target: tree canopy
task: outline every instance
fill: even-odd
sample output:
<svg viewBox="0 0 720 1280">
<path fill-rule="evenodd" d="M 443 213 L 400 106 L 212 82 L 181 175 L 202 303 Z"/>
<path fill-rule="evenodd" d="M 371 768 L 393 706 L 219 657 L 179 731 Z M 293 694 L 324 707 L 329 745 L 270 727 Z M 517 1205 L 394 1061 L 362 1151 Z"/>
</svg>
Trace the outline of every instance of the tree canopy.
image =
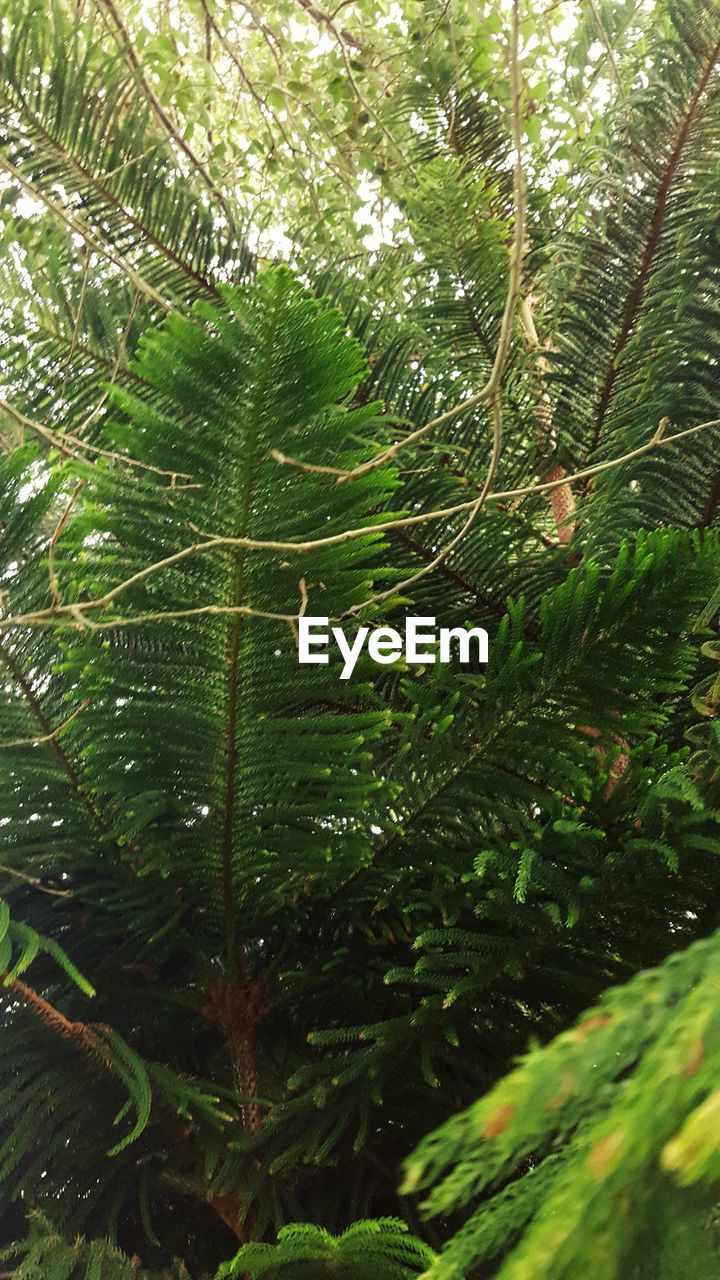
<svg viewBox="0 0 720 1280">
<path fill-rule="evenodd" d="M 0 232 L 3 242 L 0 438 L 0 1270 L 21 1280 L 411 1280 L 571 1280 L 708 1280 L 718 1274 L 720 852 L 720 490 L 718 384 L 720 357 L 720 7 L 717 0 L 349 0 L 329 6 L 309 0 L 0 0 Z M 338 666 L 298 663 L 298 622 L 317 615 L 353 628 L 401 627 L 408 614 L 489 632 L 489 663 L 374 663 L 364 649 L 348 681 Z"/>
</svg>

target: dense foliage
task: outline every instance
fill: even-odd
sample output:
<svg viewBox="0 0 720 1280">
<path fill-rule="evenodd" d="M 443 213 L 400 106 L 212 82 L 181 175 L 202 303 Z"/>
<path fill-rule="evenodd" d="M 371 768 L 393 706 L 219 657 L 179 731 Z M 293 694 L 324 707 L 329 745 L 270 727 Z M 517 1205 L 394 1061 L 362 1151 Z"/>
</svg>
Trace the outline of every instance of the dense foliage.
<svg viewBox="0 0 720 1280">
<path fill-rule="evenodd" d="M 0 229 L 4 252 L 0 426 L 0 1257 L 17 1280 L 218 1280 L 222 1277 L 501 1280 L 708 1280 L 718 1272 L 720 851 L 720 480 L 717 390 L 720 361 L 720 8 L 716 0 L 355 2 L 327 10 L 306 0 L 227 3 L 0 0 Z M 418 615 L 490 632 L 488 666 L 359 662 L 348 682 L 338 667 L 298 664 L 298 619 L 307 613 L 378 628 Z"/>
</svg>

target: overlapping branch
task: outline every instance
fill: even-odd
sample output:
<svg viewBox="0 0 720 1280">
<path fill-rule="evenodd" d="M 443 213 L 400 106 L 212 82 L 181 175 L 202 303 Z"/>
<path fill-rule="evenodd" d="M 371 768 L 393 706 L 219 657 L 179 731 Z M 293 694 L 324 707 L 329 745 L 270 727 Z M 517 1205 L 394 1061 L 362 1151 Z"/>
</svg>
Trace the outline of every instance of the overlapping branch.
<svg viewBox="0 0 720 1280">
<path fill-rule="evenodd" d="M 97 7 L 106 15 L 131 73 L 146 99 L 154 115 L 165 132 L 169 142 L 174 151 L 183 155 L 200 178 L 213 200 L 223 212 L 230 228 L 235 229 L 234 215 L 223 195 L 213 180 L 205 165 L 196 155 L 184 137 L 180 129 L 172 120 L 152 89 L 145 74 L 127 29 L 113 0 L 96 0 Z"/>
<path fill-rule="evenodd" d="M 473 409 L 485 405 L 489 407 L 493 421 L 493 450 L 484 492 L 476 504 L 479 512 L 496 471 L 501 448 L 502 416 L 499 394 L 508 354 L 519 293 L 524 245 L 525 198 L 522 159 L 522 124 L 521 101 L 522 82 L 519 59 L 519 7 L 516 0 L 513 9 L 513 21 L 509 63 L 510 77 L 512 130 L 515 159 L 513 177 L 514 226 L 509 265 L 507 294 L 493 364 L 486 383 L 479 391 L 398 440 L 370 459 L 349 470 L 328 465 L 307 463 L 273 450 L 270 454 L 277 462 L 311 473 L 335 476 L 338 483 L 346 483 L 393 461 L 400 451 L 418 444 L 434 431 Z"/>
<path fill-rule="evenodd" d="M 503 429 L 502 386 L 521 288 L 522 263 L 525 244 L 525 197 L 522 155 L 522 83 L 519 52 L 519 1 L 514 2 L 509 55 L 511 118 L 514 159 L 513 188 L 513 232 L 509 255 L 507 292 L 489 379 L 479 391 L 403 437 L 352 470 L 304 462 L 272 450 L 269 457 L 303 471 L 335 477 L 338 483 L 345 483 L 394 461 L 400 451 L 420 443 L 438 428 L 479 406 L 487 406 L 492 424 L 491 454 L 484 480 L 473 498 L 447 507 L 379 521 L 318 538 L 299 540 L 261 540 L 249 536 L 227 537 L 201 532 L 197 541 L 142 568 L 98 598 L 73 604 L 62 604 L 53 571 L 54 538 L 50 545 L 51 607 L 12 617 L 0 618 L 0 631 L 29 626 L 61 626 L 73 628 L 108 629 L 166 619 L 224 615 L 249 615 L 294 625 L 307 602 L 305 597 L 299 613 L 280 613 L 244 605 L 205 604 L 190 608 L 139 613 L 128 617 L 107 616 L 127 590 L 193 556 L 226 550 L 304 555 L 349 541 L 463 516 L 462 525 L 449 541 L 412 576 L 348 610 L 351 615 L 402 592 L 442 564 L 466 536 L 486 503 L 502 503 L 536 495 L 570 494 L 572 485 L 624 464 L 651 451 L 718 425 L 720 420 L 711 420 L 669 436 L 664 433 L 669 420 L 663 419 L 649 441 L 619 457 L 568 474 L 563 472 L 539 482 L 504 491 L 492 491 L 501 454 Z M 88 444 L 72 434 L 60 435 L 26 418 L 10 404 L 0 400 L 0 410 L 22 426 L 35 432 L 66 456 L 84 462 L 86 453 L 169 477 L 171 488 L 194 487 L 190 476 L 161 469 Z M 110 0 L 98 0 L 113 18 Z M 139 292 L 148 292 L 139 279 L 135 284 Z M 57 531 L 58 535 L 69 514 L 68 509 Z"/>
<path fill-rule="evenodd" d="M 160 572 L 196 555 L 232 548 L 268 553 L 301 554 L 394 530 L 408 528 L 475 510 L 478 504 L 478 497 L 453 506 L 361 526 L 323 537 L 300 541 L 256 539 L 244 536 L 209 536 L 144 567 L 102 596 L 95 599 L 0 619 L 0 632 L 31 626 L 91 627 L 100 630 L 174 618 L 235 612 L 289 623 L 297 621 L 299 614 L 274 613 L 245 606 L 223 606 L 211 604 L 185 610 L 168 611 L 95 621 L 92 615 L 109 610 L 118 598 L 130 588 Z M 488 492 L 484 503 L 503 502 L 549 492 L 560 486 L 579 482 L 613 469 L 657 449 L 720 425 L 720 417 L 670 435 L 664 434 L 669 420 L 664 417 L 648 442 L 617 458 L 599 463 L 552 481 L 532 484 L 504 491 Z"/>
<path fill-rule="evenodd" d="M 166 299 L 118 252 L 104 239 L 96 233 L 80 215 L 72 212 L 62 204 L 48 195 L 41 187 L 29 181 L 21 171 L 5 155 L 0 160 L 0 167 L 8 173 L 28 195 L 42 203 L 72 234 L 76 235 L 91 249 L 103 257 L 124 275 L 132 283 L 136 290 L 145 296 L 165 313 L 172 309 L 170 302 Z"/>
<path fill-rule="evenodd" d="M 139 469 L 170 480 L 170 487 L 175 489 L 201 487 L 193 484 L 177 484 L 182 480 L 191 481 L 191 477 L 188 473 L 166 470 L 119 453 L 95 446 L 68 432 L 59 434 L 29 418 L 9 402 L 0 399 L 0 412 L 24 430 L 28 430 L 37 435 L 64 456 L 79 461 L 85 461 L 82 451 L 107 460 Z"/>
</svg>

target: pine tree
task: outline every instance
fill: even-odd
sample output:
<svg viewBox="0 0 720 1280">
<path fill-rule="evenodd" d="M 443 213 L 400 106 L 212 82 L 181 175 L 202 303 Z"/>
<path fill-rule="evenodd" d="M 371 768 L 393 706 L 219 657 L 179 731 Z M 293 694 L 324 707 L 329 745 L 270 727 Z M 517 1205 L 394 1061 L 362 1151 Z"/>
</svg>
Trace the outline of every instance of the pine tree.
<svg viewBox="0 0 720 1280">
<path fill-rule="evenodd" d="M 477 1277 L 703 1280 L 717 1272 L 717 853 L 720 846 L 718 347 L 717 147 L 720 140 L 718 1 L 592 4 L 573 29 L 560 87 L 532 78 L 544 27 L 534 5 L 411 12 L 396 84 L 369 102 L 332 16 L 307 9 L 339 41 L 340 85 L 376 139 L 379 174 L 404 229 L 392 251 L 337 255 L 278 185 L 273 209 L 245 210 L 213 147 L 192 80 L 151 73 L 176 46 L 138 49 L 134 10 L 1 0 L 0 87 L 5 248 L 0 476 L 0 970 L 4 987 L 0 1049 L 0 1245 L 9 1275 L 56 1280 Z M 364 651 L 348 682 L 337 665 L 299 665 L 297 624 L 304 615 L 400 629 L 407 613 L 489 631 L 489 664 L 374 664 Z M 263 263 L 256 230 L 296 215 L 289 260 Z M 222 9 L 202 5 L 201 31 L 232 69 Z M 262 109 L 283 112 L 299 85 L 290 79 Z M 604 111 L 590 120 L 596 84 L 605 85 Z"/>
</svg>

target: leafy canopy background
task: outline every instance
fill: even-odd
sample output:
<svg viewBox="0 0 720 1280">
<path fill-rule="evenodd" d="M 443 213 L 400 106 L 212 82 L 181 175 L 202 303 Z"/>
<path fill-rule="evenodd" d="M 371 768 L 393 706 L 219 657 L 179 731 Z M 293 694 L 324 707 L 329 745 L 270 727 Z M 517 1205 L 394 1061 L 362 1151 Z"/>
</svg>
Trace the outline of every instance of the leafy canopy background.
<svg viewBox="0 0 720 1280">
<path fill-rule="evenodd" d="M 0 1 L 0 232 L 3 242 L 0 497 L 0 1018 L 0 1235 L 7 1274 L 51 1280 L 375 1277 L 703 1280 L 717 1274 L 718 1056 L 718 433 L 720 43 L 717 0 L 561 3 L 251 4 Z M 296 618 L 304 610 L 381 625 L 414 613 L 491 632 L 488 670 L 358 666 L 349 688 L 334 669 L 297 665 Z"/>
</svg>

